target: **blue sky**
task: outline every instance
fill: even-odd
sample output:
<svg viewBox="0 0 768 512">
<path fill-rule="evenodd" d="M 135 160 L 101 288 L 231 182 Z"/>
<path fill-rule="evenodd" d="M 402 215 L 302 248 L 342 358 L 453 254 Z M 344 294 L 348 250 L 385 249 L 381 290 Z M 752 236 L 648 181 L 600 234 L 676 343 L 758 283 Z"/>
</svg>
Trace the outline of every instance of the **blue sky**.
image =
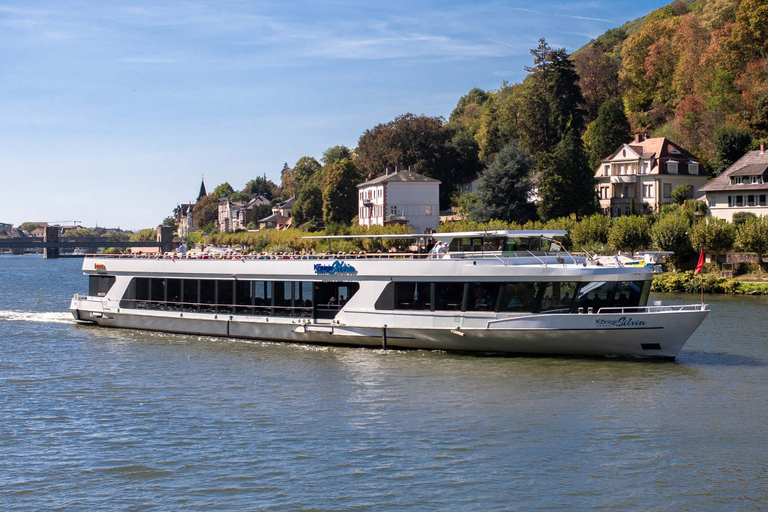
<svg viewBox="0 0 768 512">
<path fill-rule="evenodd" d="M 284 161 L 291 165 L 305 154 L 319 159 L 326 148 L 341 144 L 354 148 L 363 131 L 408 112 L 447 118 L 460 97 L 474 87 L 496 90 L 503 81 L 521 82 L 531 61 L 529 52 L 543 36 L 551 46 L 573 51 L 605 31 L 641 16 L 669 2 L 603 1 L 391 1 L 385 2 L 244 0 L 136 2 L 68 1 L 0 1 L 0 222 L 79 220 L 84 224 L 135 229 L 156 226 L 178 204 L 195 198 L 203 175 L 209 190 L 226 180 L 238 189 L 255 176 L 264 175 L 277 182 Z"/>
</svg>

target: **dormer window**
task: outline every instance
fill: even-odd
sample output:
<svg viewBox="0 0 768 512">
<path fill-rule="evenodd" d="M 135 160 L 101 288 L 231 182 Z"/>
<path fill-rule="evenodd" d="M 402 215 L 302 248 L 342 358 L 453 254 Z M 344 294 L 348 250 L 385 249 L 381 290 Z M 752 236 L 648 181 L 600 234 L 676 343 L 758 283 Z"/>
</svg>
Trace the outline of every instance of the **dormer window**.
<svg viewBox="0 0 768 512">
<path fill-rule="evenodd" d="M 752 176 L 751 179 L 751 184 L 762 184 L 763 182 L 763 177 L 761 176 Z"/>
<path fill-rule="evenodd" d="M 667 168 L 668 174 L 678 174 L 678 162 L 668 161 L 667 164 Z"/>
<path fill-rule="evenodd" d="M 739 185 L 743 184 L 743 180 L 741 176 L 731 177 L 731 184 L 734 185 Z"/>
<path fill-rule="evenodd" d="M 698 175 L 699 173 L 699 164 L 694 162 L 689 162 L 688 167 L 689 174 L 694 175 Z"/>
</svg>

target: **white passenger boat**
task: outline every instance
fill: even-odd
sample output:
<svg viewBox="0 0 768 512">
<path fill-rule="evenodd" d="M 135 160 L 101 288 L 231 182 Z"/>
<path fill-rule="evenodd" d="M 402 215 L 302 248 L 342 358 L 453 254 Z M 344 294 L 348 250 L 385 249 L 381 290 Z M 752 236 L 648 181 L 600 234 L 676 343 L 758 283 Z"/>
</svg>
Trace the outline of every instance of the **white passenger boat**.
<svg viewBox="0 0 768 512">
<path fill-rule="evenodd" d="M 290 255 L 250 257 L 231 255 L 214 259 L 175 257 L 151 258 L 92 256 L 84 258 L 83 269 L 90 279 L 90 294 L 73 296 L 70 309 L 76 320 L 102 326 L 278 341 L 478 352 L 674 358 L 709 312 L 704 304 L 666 306 L 648 303 L 654 261 L 642 262 L 619 257 L 603 258 L 570 255 L 558 242 L 566 231 L 489 231 L 485 232 L 435 234 L 434 238 L 450 247 L 446 254 L 410 252 L 345 255 Z"/>
</svg>

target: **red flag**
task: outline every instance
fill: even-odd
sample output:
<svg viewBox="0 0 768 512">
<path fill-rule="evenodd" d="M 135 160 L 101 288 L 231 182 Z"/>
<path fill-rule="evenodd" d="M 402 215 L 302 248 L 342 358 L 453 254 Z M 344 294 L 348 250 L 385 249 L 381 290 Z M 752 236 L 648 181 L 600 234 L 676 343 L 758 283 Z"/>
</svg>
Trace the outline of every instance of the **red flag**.
<svg viewBox="0 0 768 512">
<path fill-rule="evenodd" d="M 694 271 L 694 275 L 698 274 L 702 271 L 704 263 L 704 254 L 703 249 L 702 247 L 699 259 L 696 267 Z"/>
</svg>

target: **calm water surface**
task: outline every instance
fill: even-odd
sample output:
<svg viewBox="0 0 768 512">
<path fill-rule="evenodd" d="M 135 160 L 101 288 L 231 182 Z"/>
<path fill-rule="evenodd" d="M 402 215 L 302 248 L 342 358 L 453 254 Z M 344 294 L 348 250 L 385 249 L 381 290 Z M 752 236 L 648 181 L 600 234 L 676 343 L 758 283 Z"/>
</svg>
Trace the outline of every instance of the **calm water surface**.
<svg viewBox="0 0 768 512">
<path fill-rule="evenodd" d="M 357 511 L 441 510 L 585 510 L 768 510 L 768 364 L 766 297 L 706 297 L 713 311 L 674 363 L 566 358 L 484 357 L 429 352 L 317 347 L 104 329 L 75 325 L 66 310 L 71 294 L 88 292 L 78 259 L 47 260 L 34 256 L 0 256 L 0 510 L 324 510 Z M 696 302 L 694 295 L 654 297 L 674 302 Z"/>
</svg>

